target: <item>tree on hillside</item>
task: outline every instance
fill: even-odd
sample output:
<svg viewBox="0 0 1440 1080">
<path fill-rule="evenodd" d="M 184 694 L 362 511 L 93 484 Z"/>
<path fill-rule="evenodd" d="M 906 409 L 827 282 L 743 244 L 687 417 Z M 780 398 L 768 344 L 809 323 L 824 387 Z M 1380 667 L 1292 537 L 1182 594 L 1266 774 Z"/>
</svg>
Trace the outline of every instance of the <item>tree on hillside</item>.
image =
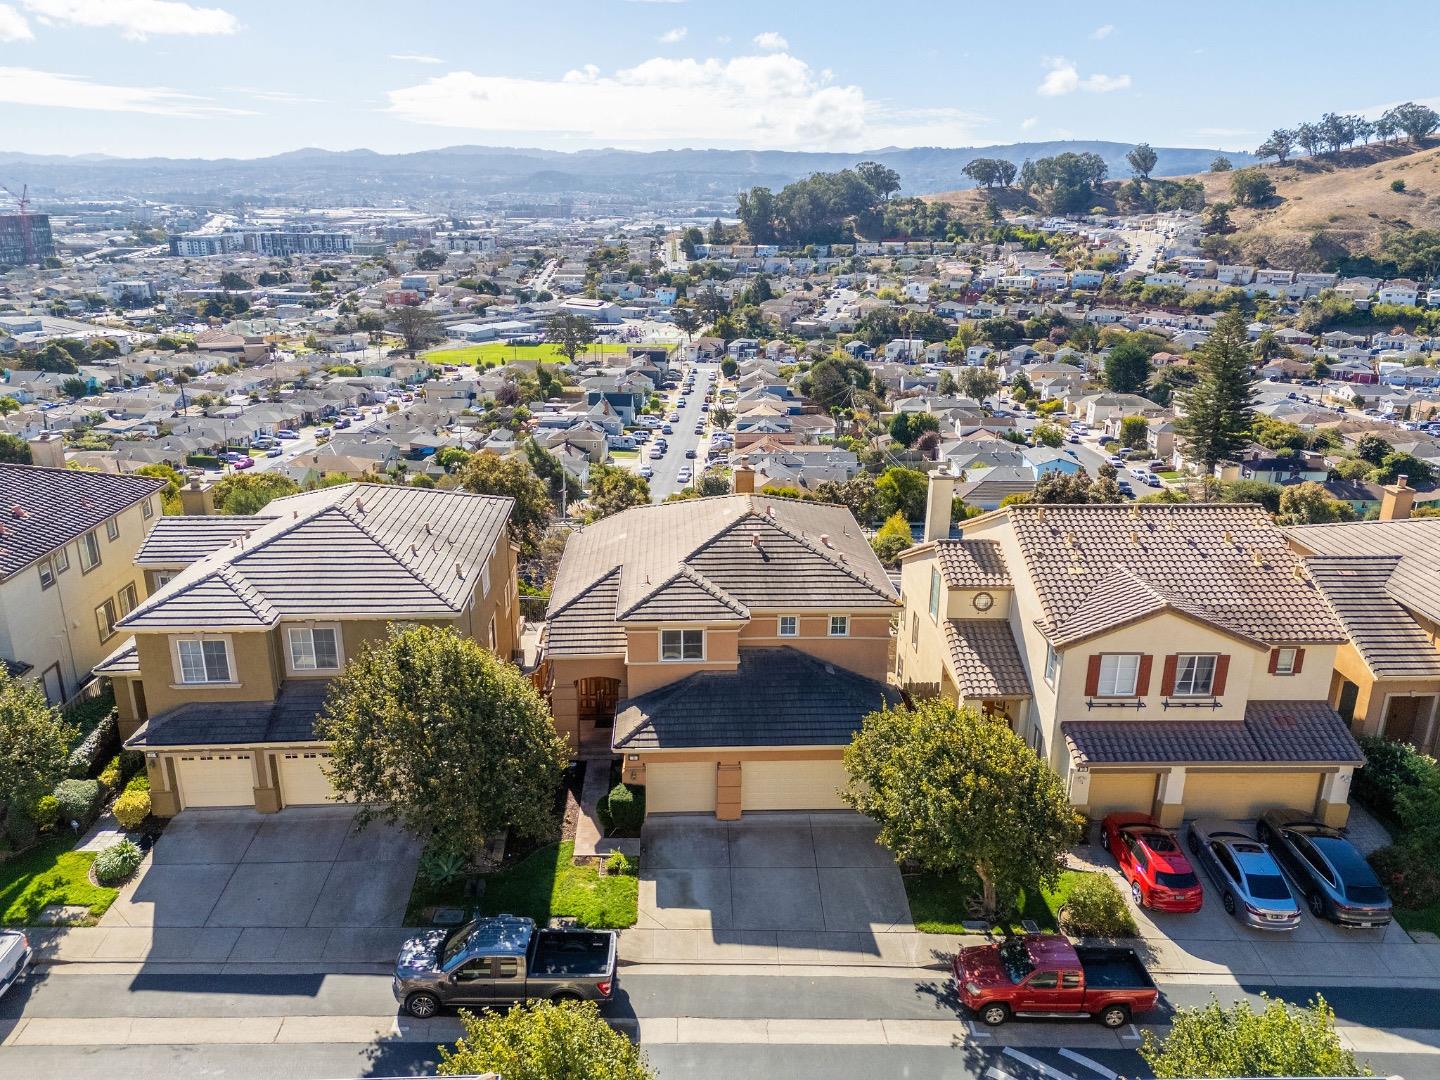
<svg viewBox="0 0 1440 1080">
<path fill-rule="evenodd" d="M 1148 143 L 1140 143 L 1127 153 L 1126 159 L 1133 172 L 1138 178 L 1145 179 L 1149 178 L 1158 161 L 1158 155 Z"/>
<path fill-rule="evenodd" d="M 316 721 L 317 735 L 332 744 L 331 773 L 336 791 L 359 806 L 362 823 L 379 818 L 395 821 L 448 851 L 466 858 L 479 854 L 488 840 L 507 830 L 531 839 L 546 836 L 553 824 L 554 793 L 569 755 L 567 743 L 556 733 L 550 711 L 531 681 L 514 666 L 450 627 L 421 625 L 392 629 L 386 638 L 365 643 L 332 683 L 323 713 Z"/>
<path fill-rule="evenodd" d="M 1407 102 L 1390 109 L 1383 115 L 1393 121 L 1396 130 L 1404 133 L 1412 143 L 1418 144 L 1440 128 L 1440 114 L 1430 107 L 1412 102 Z"/>
<path fill-rule="evenodd" d="M 1230 183 L 1232 196 L 1237 204 L 1252 207 L 1262 205 L 1276 194 L 1273 181 L 1259 168 L 1251 167 L 1231 172 Z"/>
<path fill-rule="evenodd" d="M 506 1080 L 656 1080 L 641 1049 L 623 1033 L 611 1027 L 594 1002 L 538 1002 L 504 1011 L 461 1012 L 464 1033 L 452 1050 L 441 1046 L 439 1076 L 499 1075 Z"/>
<path fill-rule="evenodd" d="M 411 305 L 402 305 L 389 310 L 389 318 L 392 329 L 402 338 L 405 352 L 413 359 L 419 350 L 443 338 L 443 332 L 439 322 L 434 314 L 420 307 Z"/>
<path fill-rule="evenodd" d="M 49 793 L 65 775 L 69 754 L 69 742 L 75 733 L 66 723 L 59 711 L 48 704 L 38 681 L 21 682 L 11 677 L 5 665 L 0 665 L 0 823 L 8 835 L 17 838 L 34 835 L 33 813 L 38 800 Z"/>
<path fill-rule="evenodd" d="M 633 507 L 647 505 L 651 498 L 648 481 L 634 472 L 615 466 L 601 464 L 592 466 L 589 473 L 588 511 L 585 516 L 587 521 L 592 522 Z"/>
<path fill-rule="evenodd" d="M 862 180 L 882 202 L 888 201 L 891 195 L 900 190 L 902 186 L 900 176 L 894 169 L 872 161 L 858 163 L 856 170 Z"/>
<path fill-rule="evenodd" d="M 1260 1012 L 1244 999 L 1226 1009 L 1213 997 L 1207 1006 L 1180 1009 L 1173 1018 L 1170 1032 L 1162 1039 L 1149 1030 L 1143 1033 L 1139 1054 L 1159 1080 L 1200 1077 L 1292 1077 L 1296 1076 L 1357 1077 L 1371 1075 L 1341 1043 L 1334 1026 L 1334 1012 L 1320 995 L 1303 1008 L 1262 994 L 1262 1006 Z"/>
<path fill-rule="evenodd" d="M 1228 172 L 1233 170 L 1233 163 L 1229 157 L 1224 155 L 1218 155 L 1211 161 L 1210 170 L 1213 173 L 1219 173 Z"/>
<path fill-rule="evenodd" d="M 1019 890 L 1053 885 L 1062 870 L 1069 846 L 1079 838 L 1079 822 L 1060 778 L 1018 735 L 975 710 L 937 698 L 871 713 L 843 756 L 851 784 L 841 793 L 849 805 L 878 822 L 880 842 L 902 860 L 913 861 L 932 873 L 949 875 L 971 870 L 979 878 L 984 911 L 991 916 L 1012 905 Z"/>
<path fill-rule="evenodd" d="M 1186 458 L 1209 474 L 1218 462 L 1232 458 L 1249 443 L 1254 417 L 1253 405 L 1255 372 L 1247 338 L 1245 317 L 1236 310 L 1220 316 L 1212 333 L 1196 352 L 1197 382 L 1178 396 L 1184 414 L 1175 423 Z"/>
<path fill-rule="evenodd" d="M 1275 157 L 1277 164 L 1284 164 L 1295 147 L 1296 139 L 1296 134 L 1293 130 L 1282 128 L 1273 129 L 1271 135 L 1256 149 L 1256 157 Z"/>
<path fill-rule="evenodd" d="M 564 312 L 556 312 L 546 320 L 546 336 L 572 364 L 577 356 L 596 340 L 596 331 L 593 321 L 586 316 Z"/>
<path fill-rule="evenodd" d="M 1013 182 L 1017 173 L 1017 168 L 1014 163 L 1004 159 L 990 158 L 975 158 L 965 165 L 962 172 L 982 187 L 1007 186 Z"/>
<path fill-rule="evenodd" d="M 1150 352 L 1138 341 L 1128 338 L 1114 345 L 1106 355 L 1104 369 L 1107 388 L 1116 393 L 1137 394 L 1143 392 L 1151 375 Z"/>
<path fill-rule="evenodd" d="M 481 452 L 468 457 L 455 475 L 459 487 L 472 493 L 508 497 L 515 500 L 509 523 L 511 537 L 520 545 L 522 557 L 530 558 L 536 553 L 554 509 L 546 482 L 536 475 L 526 459 L 502 456 L 489 452 Z"/>
</svg>

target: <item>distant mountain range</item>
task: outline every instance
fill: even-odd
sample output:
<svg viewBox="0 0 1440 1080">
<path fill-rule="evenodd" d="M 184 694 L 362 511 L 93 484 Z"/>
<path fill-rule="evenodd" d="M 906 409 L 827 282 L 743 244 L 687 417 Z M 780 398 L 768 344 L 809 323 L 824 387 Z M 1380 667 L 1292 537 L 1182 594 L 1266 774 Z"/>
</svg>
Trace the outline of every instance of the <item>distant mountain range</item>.
<svg viewBox="0 0 1440 1080">
<path fill-rule="evenodd" d="M 860 153 L 680 149 L 644 152 L 609 149 L 568 152 L 522 148 L 459 146 L 402 154 L 382 154 L 370 150 L 332 151 L 310 148 L 254 159 L 125 158 L 100 155 L 56 156 L 0 151 L 0 182 L 13 189 L 26 183 L 37 198 L 131 196 L 204 204 L 228 203 L 237 198 L 276 203 L 298 198 L 313 206 L 417 202 L 438 207 L 462 207 L 503 195 L 512 200 L 597 199 L 613 205 L 668 207 L 732 205 L 735 192 L 758 184 L 777 188 L 814 172 L 838 170 L 864 160 L 880 161 L 901 174 L 904 194 L 919 195 L 971 186 L 962 169 L 975 157 L 1001 157 L 1018 163 L 1064 152 L 1096 152 L 1108 163 L 1112 177 L 1129 175 L 1124 158 L 1133 144 L 1074 140 L 963 148 L 886 148 Z M 1181 175 L 1205 171 L 1219 150 L 1159 147 L 1155 175 Z M 1225 152 L 1237 166 L 1252 163 L 1252 155 Z"/>
</svg>

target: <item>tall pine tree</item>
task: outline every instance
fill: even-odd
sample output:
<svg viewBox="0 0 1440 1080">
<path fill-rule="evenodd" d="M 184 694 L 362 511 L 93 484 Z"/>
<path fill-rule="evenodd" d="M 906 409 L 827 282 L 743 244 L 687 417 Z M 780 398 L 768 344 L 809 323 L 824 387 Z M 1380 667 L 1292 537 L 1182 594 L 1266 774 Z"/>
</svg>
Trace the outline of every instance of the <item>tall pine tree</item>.
<svg viewBox="0 0 1440 1080">
<path fill-rule="evenodd" d="M 1185 458 L 1209 474 L 1220 461 L 1234 458 L 1251 441 L 1255 372 L 1244 319 L 1240 312 L 1228 312 L 1220 317 L 1212 334 L 1197 351 L 1198 378 L 1195 385 L 1177 396 L 1183 413 L 1176 426 Z"/>
</svg>

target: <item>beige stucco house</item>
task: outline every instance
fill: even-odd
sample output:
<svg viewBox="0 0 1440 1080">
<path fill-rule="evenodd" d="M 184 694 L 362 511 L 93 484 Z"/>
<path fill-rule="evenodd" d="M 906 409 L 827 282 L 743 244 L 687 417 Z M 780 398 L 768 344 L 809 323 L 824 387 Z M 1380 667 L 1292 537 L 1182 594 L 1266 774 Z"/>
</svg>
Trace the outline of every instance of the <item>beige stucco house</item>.
<svg viewBox="0 0 1440 1080">
<path fill-rule="evenodd" d="M 382 637 L 395 622 L 450 625 L 508 659 L 519 649 L 521 622 L 516 579 L 516 548 L 507 535 L 512 499 L 399 486 L 355 484 L 278 499 L 250 518 L 168 517 L 159 522 L 136 559 L 159 589 L 119 623 L 132 636 L 96 669 L 114 681 L 121 731 L 128 747 L 145 752 L 155 813 L 166 817 L 188 807 L 252 806 L 263 812 L 331 800 L 333 794 L 325 767 L 327 748 L 313 730 L 329 683 L 365 643 Z"/>
<path fill-rule="evenodd" d="M 902 613 L 895 660 L 899 684 L 915 695 L 937 694 L 976 705 L 1011 726 L 1065 778 L 1074 805 L 1094 818 L 1115 810 L 1151 812 L 1166 825 L 1194 816 L 1249 817 L 1272 805 L 1317 812 L 1334 825 L 1347 819 L 1350 778 L 1363 755 L 1329 701 L 1332 664 L 1345 632 L 1278 527 L 1255 505 L 1017 505 L 965 522 L 962 537 L 950 538 L 948 519 L 927 526 L 929 539 L 900 556 Z M 932 504 L 949 505 L 948 477 L 932 479 Z"/>
</svg>

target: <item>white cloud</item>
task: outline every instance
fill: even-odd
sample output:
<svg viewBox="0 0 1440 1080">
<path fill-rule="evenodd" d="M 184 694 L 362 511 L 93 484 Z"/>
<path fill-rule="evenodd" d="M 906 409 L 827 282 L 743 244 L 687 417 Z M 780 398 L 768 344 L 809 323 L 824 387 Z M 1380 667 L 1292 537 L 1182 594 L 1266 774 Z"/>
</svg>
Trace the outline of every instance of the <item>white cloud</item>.
<svg viewBox="0 0 1440 1080">
<path fill-rule="evenodd" d="M 113 112 L 131 112 L 190 118 L 255 115 L 252 111 L 219 106 L 211 99 L 183 93 L 169 88 L 110 85 L 92 82 L 83 77 L 24 68 L 0 67 L 0 103 Z"/>
<path fill-rule="evenodd" d="M 592 64 L 549 80 L 450 71 L 419 84 L 389 91 L 388 113 L 418 123 L 507 134 L 550 135 L 553 142 L 641 146 L 743 146 L 849 148 L 882 145 L 963 145 L 983 119 L 956 109 L 899 110 L 868 100 L 859 85 L 838 85 L 828 74 L 783 51 L 727 59 L 653 58 L 633 67 L 606 73 Z"/>
<path fill-rule="evenodd" d="M 261 88 L 237 86 L 224 87 L 227 92 L 242 94 L 253 98 L 257 100 L 285 104 L 312 104 L 325 103 L 326 99 L 306 96 L 288 91 Z"/>
<path fill-rule="evenodd" d="M 663 44 L 675 44 L 684 40 L 689 30 L 684 26 L 671 29 L 661 34 L 658 40 Z"/>
<path fill-rule="evenodd" d="M 1036 92 L 1043 96 L 1061 96 L 1080 91 L 1099 93 L 1110 92 L 1130 88 L 1132 78 L 1128 75 L 1113 76 L 1099 73 L 1081 77 L 1074 62 L 1062 57 L 1051 57 L 1043 61 L 1048 70 Z"/>
<path fill-rule="evenodd" d="M 1032 129 L 1040 122 L 1038 117 L 1031 116 L 1022 120 L 1020 125 L 1021 130 L 1028 131 Z"/>
<path fill-rule="evenodd" d="M 241 25 L 234 15 L 220 8 L 203 8 L 175 0 L 21 0 L 23 7 L 47 25 L 119 30 L 125 39 L 142 40 L 151 35 L 223 35 L 235 33 Z"/>
<path fill-rule="evenodd" d="M 787 39 L 777 32 L 767 31 L 754 36 L 753 43 L 757 48 L 768 51 L 786 51 L 789 47 Z"/>
<path fill-rule="evenodd" d="M 34 35 L 24 15 L 10 4 L 0 4 L 0 43 L 7 43 L 34 40 Z"/>
<path fill-rule="evenodd" d="M 400 53 L 398 54 L 389 54 L 388 58 L 395 61 L 425 64 L 430 65 L 438 65 L 446 63 L 443 59 L 432 55 L 413 53 Z"/>
<path fill-rule="evenodd" d="M 1096 28 L 1090 35 L 1091 40 L 1102 40 L 1108 37 L 1114 32 L 1115 28 L 1113 24 L 1106 24 Z"/>
</svg>

